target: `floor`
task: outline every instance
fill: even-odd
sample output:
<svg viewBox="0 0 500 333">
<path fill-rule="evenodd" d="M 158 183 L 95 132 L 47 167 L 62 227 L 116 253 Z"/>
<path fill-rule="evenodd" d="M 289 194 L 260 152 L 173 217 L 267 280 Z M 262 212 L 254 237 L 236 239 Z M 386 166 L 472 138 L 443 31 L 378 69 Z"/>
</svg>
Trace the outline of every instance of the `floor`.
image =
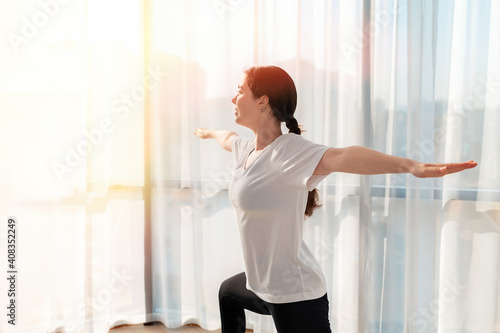
<svg viewBox="0 0 500 333">
<path fill-rule="evenodd" d="M 153 325 L 145 326 L 143 324 L 135 325 L 124 325 L 116 327 L 111 329 L 109 333 L 205 333 L 209 332 L 214 333 L 220 333 L 220 330 L 208 331 L 204 330 L 196 325 L 188 325 L 181 328 L 173 329 L 169 329 L 165 327 L 162 323 L 155 321 Z M 247 332 L 252 332 L 251 330 L 247 330 Z"/>
<path fill-rule="evenodd" d="M 190 325 L 175 329 L 170 329 L 166 328 L 163 324 L 159 322 L 155 322 L 153 325 L 145 326 L 143 324 L 133 325 L 124 325 L 116 327 L 111 329 L 109 333 L 169 333 L 173 332 L 180 333 L 202 333 L 211 332 L 215 333 L 220 332 L 220 330 L 212 331 L 207 331 L 202 329 L 198 326 L 194 325 Z"/>
</svg>

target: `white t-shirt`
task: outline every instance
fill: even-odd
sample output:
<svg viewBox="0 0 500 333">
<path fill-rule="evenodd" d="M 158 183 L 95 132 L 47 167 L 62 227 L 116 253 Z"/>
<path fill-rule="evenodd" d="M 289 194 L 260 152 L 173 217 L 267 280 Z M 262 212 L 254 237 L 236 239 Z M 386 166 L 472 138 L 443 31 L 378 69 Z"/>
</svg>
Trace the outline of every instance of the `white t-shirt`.
<svg viewBox="0 0 500 333">
<path fill-rule="evenodd" d="M 322 297 L 327 292 L 324 277 L 318 263 L 302 239 L 305 208 L 308 194 L 325 176 L 316 176 L 312 175 L 321 158 L 328 148 L 311 142 L 296 134 L 289 133 L 280 136 L 267 146 L 245 169 L 244 166 L 248 156 L 255 147 L 255 138 L 236 138 L 233 142 L 232 149 L 236 164 L 229 189 L 229 197 L 236 212 L 244 257 L 248 289 L 253 291 L 262 299 L 271 303 L 284 303 L 300 301 Z"/>
</svg>

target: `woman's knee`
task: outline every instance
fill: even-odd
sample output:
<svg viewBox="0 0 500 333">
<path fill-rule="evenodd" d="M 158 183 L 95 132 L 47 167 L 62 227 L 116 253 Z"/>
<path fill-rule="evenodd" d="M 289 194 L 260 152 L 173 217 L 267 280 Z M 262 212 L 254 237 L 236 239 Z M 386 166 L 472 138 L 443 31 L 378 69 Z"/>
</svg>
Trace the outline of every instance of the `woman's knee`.
<svg viewBox="0 0 500 333">
<path fill-rule="evenodd" d="M 220 286 L 219 291 L 218 298 L 219 296 L 219 302 L 225 297 L 233 296 L 238 293 L 238 288 L 244 287 L 245 289 L 246 281 L 245 273 L 240 273 L 227 279 L 222 282 Z"/>
</svg>

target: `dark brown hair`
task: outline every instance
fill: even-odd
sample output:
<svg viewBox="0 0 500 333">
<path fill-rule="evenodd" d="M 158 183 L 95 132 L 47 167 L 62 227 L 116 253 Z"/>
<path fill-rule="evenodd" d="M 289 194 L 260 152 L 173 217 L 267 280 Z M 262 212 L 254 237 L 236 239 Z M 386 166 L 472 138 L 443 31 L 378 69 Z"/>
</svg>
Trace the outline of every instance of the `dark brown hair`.
<svg viewBox="0 0 500 333">
<path fill-rule="evenodd" d="M 259 66 L 250 68 L 245 71 L 247 83 L 254 96 L 259 97 L 266 95 L 269 99 L 269 105 L 274 115 L 280 122 L 284 122 L 290 133 L 301 134 L 301 130 L 296 119 L 295 120 L 294 114 L 297 104 L 297 93 L 295 85 L 292 79 L 286 71 L 276 66 Z M 305 213 L 305 217 L 310 217 L 315 209 L 321 206 L 317 189 L 309 190 Z"/>
</svg>

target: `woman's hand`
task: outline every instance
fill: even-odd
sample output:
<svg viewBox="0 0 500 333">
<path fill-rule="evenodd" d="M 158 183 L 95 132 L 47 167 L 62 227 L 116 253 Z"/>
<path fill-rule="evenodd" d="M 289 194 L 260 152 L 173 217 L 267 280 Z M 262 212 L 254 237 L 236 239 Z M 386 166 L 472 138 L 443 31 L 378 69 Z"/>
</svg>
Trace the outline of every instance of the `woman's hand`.
<svg viewBox="0 0 500 333">
<path fill-rule="evenodd" d="M 212 138 L 213 136 L 213 131 L 202 127 L 201 128 L 197 128 L 194 133 L 194 134 L 198 136 L 199 138 L 204 139 Z"/>
<path fill-rule="evenodd" d="M 411 170 L 411 174 L 415 176 L 420 178 L 437 177 L 441 177 L 445 175 L 463 171 L 463 170 L 473 168 L 477 166 L 477 162 L 471 161 L 459 163 L 446 163 L 442 164 L 434 163 L 425 163 L 415 162 Z"/>
</svg>

